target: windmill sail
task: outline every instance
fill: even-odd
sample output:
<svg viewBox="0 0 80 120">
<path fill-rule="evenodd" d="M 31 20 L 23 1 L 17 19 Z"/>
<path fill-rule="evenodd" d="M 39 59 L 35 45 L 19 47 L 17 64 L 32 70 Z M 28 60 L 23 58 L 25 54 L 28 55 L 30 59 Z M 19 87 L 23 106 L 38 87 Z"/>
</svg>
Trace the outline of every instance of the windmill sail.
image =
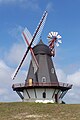
<svg viewBox="0 0 80 120">
<path fill-rule="evenodd" d="M 42 19 L 41 19 L 37 28 L 33 35 L 32 39 L 23 57 L 18 67 L 14 73 L 14 76 L 13 74 L 12 79 L 15 79 L 16 76 L 21 67 L 21 66 L 23 63 L 25 59 L 27 54 L 28 54 L 28 52 L 31 47 L 31 46 L 37 35 L 38 34 L 42 33 L 39 31 L 43 31 L 42 30 L 43 27 L 48 14 L 47 11 L 45 11 L 42 17 Z"/>
<path fill-rule="evenodd" d="M 32 48 L 30 46 L 30 49 L 32 57 L 32 62 L 34 70 L 34 75 L 36 73 L 39 67 L 37 60 L 35 56 Z M 30 41 L 28 39 L 30 38 L 28 36 L 30 35 L 26 35 L 29 33 L 26 34 L 26 31 L 23 31 L 22 35 L 28 46 L 30 45 L 28 41 Z"/>
<path fill-rule="evenodd" d="M 40 37 L 45 24 L 46 20 L 48 14 L 46 10 L 44 15 L 46 16 L 42 18 L 44 18 L 44 19 L 40 27 L 40 29 L 39 29 L 35 38 L 35 44 L 36 44 Z M 39 26 L 39 25 L 38 24 L 38 26 Z M 37 26 L 37 28 L 38 28 L 38 27 Z"/>
<path fill-rule="evenodd" d="M 58 48 L 60 42 L 61 45 L 62 41 L 60 40 L 61 36 L 57 33 L 59 32 L 50 32 L 48 36 L 49 44 L 50 48 L 52 48 L 52 50 L 55 46 L 55 44 Z"/>
<path fill-rule="evenodd" d="M 25 43 L 27 41 L 25 40 L 26 38 L 28 42 L 26 45 L 30 46 L 29 45 L 28 43 L 32 42 L 31 41 L 33 36 L 31 34 L 27 28 L 25 28 L 21 35 L 22 35 L 22 37 Z"/>
</svg>

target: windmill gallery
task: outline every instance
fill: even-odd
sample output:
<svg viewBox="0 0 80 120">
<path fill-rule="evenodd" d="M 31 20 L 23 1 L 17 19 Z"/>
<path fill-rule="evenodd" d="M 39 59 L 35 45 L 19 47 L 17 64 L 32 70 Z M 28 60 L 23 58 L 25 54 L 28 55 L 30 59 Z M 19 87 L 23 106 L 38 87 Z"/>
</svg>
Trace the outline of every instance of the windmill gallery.
<svg viewBox="0 0 80 120">
<path fill-rule="evenodd" d="M 27 76 L 25 82 L 26 83 L 21 83 L 13 84 L 12 86 L 13 90 L 17 92 L 17 93 L 23 101 L 30 102 L 38 102 L 47 103 L 49 102 L 54 103 L 54 102 L 58 103 L 62 103 L 63 100 L 62 99 L 67 92 L 68 90 L 72 88 L 72 84 L 62 83 L 58 81 L 56 73 L 52 59 L 55 55 L 55 46 L 59 46 L 59 43 L 62 43 L 60 39 L 62 37 L 57 33 L 59 32 L 50 32 L 48 36 L 49 44 L 49 46 L 45 45 L 41 39 L 40 40 L 40 41 L 36 46 L 32 47 L 32 43 L 38 39 L 39 39 L 45 23 L 48 13 L 49 12 L 45 11 L 40 21 L 38 26 L 33 35 L 33 37 L 31 34 L 26 27 L 22 33 L 23 38 L 28 46 L 27 51 L 26 51 L 22 60 L 16 70 L 12 76 L 12 79 L 15 79 L 16 76 L 21 67 L 22 63 L 23 63 L 25 58 L 26 58 L 27 54 L 29 51 L 30 50 L 32 58 L 30 64 Z"/>
</svg>

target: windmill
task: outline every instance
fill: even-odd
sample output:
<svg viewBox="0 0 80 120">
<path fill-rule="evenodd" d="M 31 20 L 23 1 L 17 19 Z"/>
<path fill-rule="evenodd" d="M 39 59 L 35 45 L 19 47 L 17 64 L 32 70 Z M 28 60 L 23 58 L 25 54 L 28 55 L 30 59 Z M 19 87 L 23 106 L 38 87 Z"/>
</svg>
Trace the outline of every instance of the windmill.
<svg viewBox="0 0 80 120">
<path fill-rule="evenodd" d="M 26 57 L 29 50 L 30 50 L 32 58 L 30 64 L 27 76 L 25 82 L 26 83 L 22 83 L 14 84 L 12 86 L 13 90 L 17 92 L 17 93 L 23 101 L 32 102 L 41 102 L 45 103 L 50 102 L 55 103 L 53 102 L 61 103 L 62 101 L 62 99 L 67 92 L 68 90 L 72 88 L 72 85 L 66 83 L 62 83 L 58 82 L 57 76 L 56 73 L 53 62 L 51 58 L 51 57 L 55 55 L 54 53 L 55 47 L 55 46 L 59 46 L 59 43 L 62 43 L 60 39 L 62 37 L 57 33 L 59 32 L 50 32 L 48 36 L 49 42 L 49 46 L 45 45 L 41 39 L 40 41 L 36 46 L 32 47 L 33 42 L 39 39 L 45 23 L 48 13 L 49 12 L 45 11 L 40 21 L 38 26 L 33 35 L 33 37 L 31 34 L 26 27 L 22 33 L 22 36 L 24 40 L 28 46 L 26 51 L 19 65 L 12 76 L 12 79 L 15 79 Z"/>
</svg>

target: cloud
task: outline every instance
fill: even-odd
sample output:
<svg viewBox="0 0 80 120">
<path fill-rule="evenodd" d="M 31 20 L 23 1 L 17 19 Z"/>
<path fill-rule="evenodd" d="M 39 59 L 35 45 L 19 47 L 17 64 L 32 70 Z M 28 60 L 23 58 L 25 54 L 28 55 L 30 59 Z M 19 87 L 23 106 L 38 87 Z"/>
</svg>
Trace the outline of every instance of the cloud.
<svg viewBox="0 0 80 120">
<path fill-rule="evenodd" d="M 38 0 L 0 0 L 0 4 L 4 4 L 9 5 L 10 4 L 19 6 L 23 8 L 26 8 L 32 10 L 39 10 L 40 8 L 39 7 Z"/>
<path fill-rule="evenodd" d="M 13 28 L 12 28 L 8 31 L 9 35 L 15 38 L 15 39 L 20 41 L 21 37 L 22 39 L 21 34 L 24 29 L 22 26 L 18 25 L 17 25 Z"/>
<path fill-rule="evenodd" d="M 40 10 L 39 3 L 38 5 L 38 0 L 25 0 L 21 1 L 22 3 L 22 5 L 21 6 L 25 8 L 28 8 L 34 10 Z"/>
<path fill-rule="evenodd" d="M 0 88 L 0 95 L 3 95 L 7 93 L 7 89 L 3 88 Z"/>
<path fill-rule="evenodd" d="M 27 48 L 24 42 L 22 43 L 14 43 L 10 50 L 7 52 L 6 51 L 5 57 L 5 61 L 6 61 L 8 65 L 13 66 L 11 67 L 16 68 L 18 66 L 22 59 L 27 49 Z M 21 67 L 21 68 L 25 68 L 27 70 L 29 64 L 31 59 L 31 56 L 30 51 L 29 51 Z M 23 45 L 23 43 L 24 43 L 24 44 Z"/>
<path fill-rule="evenodd" d="M 6 60 L 13 64 L 14 62 L 14 64 L 18 64 L 20 61 L 25 52 L 25 48 L 26 50 L 25 45 L 26 44 L 20 43 L 18 44 L 17 43 L 13 44 L 13 45 L 9 51 L 10 52 L 6 53 L 5 59 L 6 58 L 8 59 Z"/>
<path fill-rule="evenodd" d="M 25 43 L 21 35 L 21 34 L 24 29 L 22 26 L 16 26 L 16 27 L 12 29 L 9 31 L 9 35 L 13 37 L 13 39 L 17 40 L 15 42 L 14 44 L 13 42 L 13 44 L 9 50 L 5 53 L 5 60 L 7 63 L 11 63 L 10 64 L 15 66 L 19 64 L 22 59 L 24 55 L 26 50 L 27 50 L 27 44 L 25 44 Z M 27 55 L 24 63 L 23 66 L 26 66 L 28 63 L 29 65 L 29 63 L 31 56 L 30 58 L 31 55 L 29 51 Z"/>
<path fill-rule="evenodd" d="M 75 103 L 80 103 L 80 96 L 79 98 L 80 95 L 80 91 L 79 93 L 80 90 L 79 91 L 80 88 L 80 69 L 76 71 L 72 74 L 66 74 L 62 69 L 58 69 L 56 70 L 57 76 L 59 81 L 65 83 L 73 84 L 73 85 L 72 89 L 68 91 L 66 95 L 64 96 L 63 100 L 67 103 L 72 103 L 70 104 Z"/>
<path fill-rule="evenodd" d="M 13 92 L 12 88 L 12 84 L 17 83 L 24 83 L 24 81 L 26 77 L 26 71 L 20 71 L 20 75 L 19 73 L 17 77 L 14 82 L 13 80 L 12 82 L 11 76 L 14 70 L 15 69 L 11 68 L 8 66 L 6 64 L 3 60 L 0 60 L 0 101 L 2 102 L 6 101 L 4 102 L 9 101 L 14 101 L 19 100 L 19 99 L 16 93 L 14 92 Z"/>
<path fill-rule="evenodd" d="M 68 98 L 66 98 L 67 96 L 64 98 L 68 100 L 69 99 L 70 99 L 70 103 L 79 103 L 80 105 L 80 96 L 79 98 L 80 94 L 80 91 L 79 93 L 80 89 L 80 69 L 79 69 L 72 74 L 67 75 L 67 81 L 72 84 L 73 84 L 73 86 L 72 91 L 71 89 L 68 95 Z"/>
<path fill-rule="evenodd" d="M 59 82 L 66 82 L 67 76 L 62 69 L 57 69 L 56 72 L 57 76 L 59 80 Z"/>
<path fill-rule="evenodd" d="M 74 73 L 67 76 L 67 80 L 70 82 L 72 82 L 75 86 L 79 87 L 80 85 L 80 69 Z"/>
<path fill-rule="evenodd" d="M 3 81 L 1 82 L 0 83 L 0 84 L 1 89 L 3 85 L 5 89 L 6 88 L 13 84 L 15 81 L 13 81 L 12 82 L 11 76 L 14 70 L 14 68 L 10 67 L 2 60 L 0 60 L 0 81 Z M 20 71 L 20 73 L 17 78 L 18 79 L 20 80 L 16 80 L 16 83 L 17 82 L 21 82 L 24 78 L 25 80 L 26 71 L 24 70 L 25 71 Z M 21 78 L 21 76 L 22 76 L 22 77 Z"/>
<path fill-rule="evenodd" d="M 53 7 L 53 3 L 51 2 L 49 2 L 46 7 L 46 10 L 49 12 L 54 10 Z"/>
</svg>

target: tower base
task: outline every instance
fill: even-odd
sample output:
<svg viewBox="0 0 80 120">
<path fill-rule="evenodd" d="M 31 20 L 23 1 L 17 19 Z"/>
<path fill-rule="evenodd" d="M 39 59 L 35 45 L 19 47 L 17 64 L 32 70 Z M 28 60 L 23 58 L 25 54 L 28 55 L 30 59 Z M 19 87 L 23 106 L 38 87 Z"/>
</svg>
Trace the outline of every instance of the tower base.
<svg viewBox="0 0 80 120">
<path fill-rule="evenodd" d="M 36 84 L 38 83 L 33 83 L 30 87 L 29 84 L 13 84 L 12 89 L 13 87 L 13 90 L 17 92 L 17 93 L 20 97 L 22 100 L 22 101 L 26 102 L 30 102 L 43 103 L 62 103 L 62 100 L 64 96 L 67 92 L 68 90 L 72 88 L 72 85 L 71 85 L 64 83 L 40 83 Z"/>
</svg>

